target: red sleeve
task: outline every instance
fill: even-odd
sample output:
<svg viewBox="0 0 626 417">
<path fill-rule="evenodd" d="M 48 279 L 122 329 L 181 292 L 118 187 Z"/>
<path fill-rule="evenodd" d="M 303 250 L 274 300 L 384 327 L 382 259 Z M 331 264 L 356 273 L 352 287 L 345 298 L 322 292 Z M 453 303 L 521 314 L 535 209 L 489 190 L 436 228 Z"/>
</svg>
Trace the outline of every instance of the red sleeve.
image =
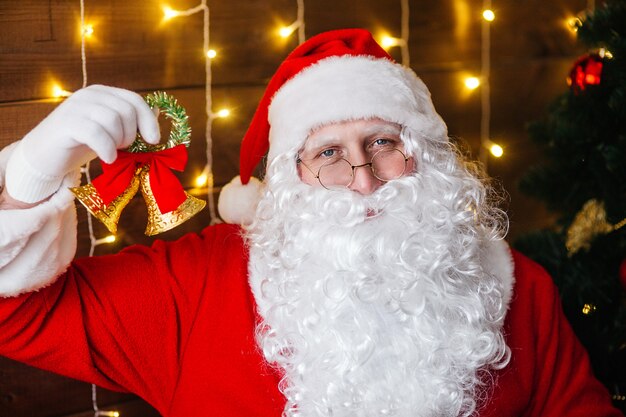
<svg viewBox="0 0 626 417">
<path fill-rule="evenodd" d="M 486 414 L 495 416 L 590 417 L 615 417 L 623 415 L 612 406 L 608 390 L 594 377 L 587 354 L 575 335 L 562 310 L 558 292 L 551 278 L 542 267 L 518 253 L 514 253 L 515 271 L 515 282 L 513 298 L 505 323 L 505 336 L 512 353 L 511 363 L 500 374 L 493 408 Z"/>
<path fill-rule="evenodd" d="M 74 262 L 66 273 L 50 286 L 38 292 L 0 301 L 0 354 L 25 363 L 71 377 L 94 383 L 109 389 L 133 392 L 150 402 L 159 410 L 166 410 L 171 400 L 180 369 L 180 361 L 204 291 L 208 290 L 206 286 L 208 271 L 229 253 L 229 245 L 241 245 L 240 232 L 236 227 L 222 225 L 208 228 L 200 235 L 190 234 L 175 242 L 168 243 L 157 241 L 152 247 L 132 246 L 115 255 L 82 259 Z"/>
</svg>

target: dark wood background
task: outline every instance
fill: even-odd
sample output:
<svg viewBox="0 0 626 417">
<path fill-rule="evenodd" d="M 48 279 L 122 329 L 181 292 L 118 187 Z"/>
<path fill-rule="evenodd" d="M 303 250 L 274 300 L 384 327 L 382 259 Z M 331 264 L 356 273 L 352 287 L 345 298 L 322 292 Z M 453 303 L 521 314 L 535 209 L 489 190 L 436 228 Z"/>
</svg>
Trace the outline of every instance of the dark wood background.
<svg viewBox="0 0 626 417">
<path fill-rule="evenodd" d="M 492 137 L 504 146 L 505 157 L 489 160 L 489 173 L 501 182 L 510 195 L 511 239 L 525 231 L 550 224 L 552 220 L 539 203 L 520 194 L 515 186 L 520 176 L 540 156 L 529 141 L 524 125 L 546 113 L 548 104 L 567 87 L 565 79 L 571 64 L 584 51 L 576 45 L 575 36 L 567 27 L 566 20 L 587 8 L 588 2 L 581 0 L 494 0 L 493 5 L 497 18 L 492 24 L 491 71 Z M 180 180 L 188 188 L 205 164 L 204 66 L 201 13 L 162 22 L 162 0 L 85 0 L 86 20 L 94 25 L 94 34 L 86 46 L 88 82 L 114 85 L 145 93 L 160 89 L 170 92 L 187 109 L 194 134 L 188 167 Z M 80 45 L 80 4 L 78 0 L 0 0 L 0 148 L 20 138 L 59 103 L 49 97 L 53 80 L 69 90 L 79 89 L 82 83 Z M 278 64 L 297 43 L 296 35 L 284 40 L 277 36 L 278 25 L 291 23 L 296 17 L 296 0 L 209 0 L 211 46 L 219 53 L 212 63 L 212 94 L 215 110 L 225 106 L 233 111 L 231 117 L 213 122 L 214 160 L 216 191 L 237 173 L 239 143 L 266 84 Z M 478 154 L 480 122 L 480 91 L 468 93 L 461 84 L 465 74 L 480 72 L 481 0 L 410 0 L 410 64 L 431 89 L 435 105 L 448 124 L 451 135 L 464 143 L 474 156 Z M 92 416 L 90 386 L 0 358 L 0 416 Z M 305 20 L 307 37 L 326 30 L 347 27 L 365 27 L 377 35 L 384 31 L 400 37 L 400 0 L 305 0 Z M 98 255 L 116 251 L 123 245 L 153 241 L 142 235 L 146 220 L 145 203 L 137 196 L 122 215 L 118 242 L 96 248 Z M 98 390 L 100 407 L 118 409 L 124 417 L 157 415 L 137 397 Z M 184 233 L 202 228 L 210 222 L 207 209 L 183 226 L 159 237 L 172 240 Z M 88 253 L 89 243 L 84 209 L 79 209 L 79 256 Z M 170 6 L 181 10 L 198 5 L 196 0 L 171 0 Z M 108 233 L 96 223 L 96 236 L 101 237 Z M 400 61 L 400 51 L 392 48 L 391 53 Z"/>
</svg>

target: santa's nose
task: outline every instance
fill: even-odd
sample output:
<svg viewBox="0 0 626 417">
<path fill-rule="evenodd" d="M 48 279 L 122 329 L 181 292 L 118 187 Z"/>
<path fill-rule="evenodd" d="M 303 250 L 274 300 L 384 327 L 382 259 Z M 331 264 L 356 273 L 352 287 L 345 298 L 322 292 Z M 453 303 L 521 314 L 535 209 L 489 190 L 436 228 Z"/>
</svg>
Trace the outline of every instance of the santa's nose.
<svg viewBox="0 0 626 417">
<path fill-rule="evenodd" d="M 353 173 L 353 178 L 352 182 L 349 187 L 353 191 L 355 191 L 363 195 L 369 195 L 373 193 L 379 187 L 384 183 L 374 176 L 371 168 L 371 164 L 363 164 L 365 165 L 355 166 Z"/>
</svg>

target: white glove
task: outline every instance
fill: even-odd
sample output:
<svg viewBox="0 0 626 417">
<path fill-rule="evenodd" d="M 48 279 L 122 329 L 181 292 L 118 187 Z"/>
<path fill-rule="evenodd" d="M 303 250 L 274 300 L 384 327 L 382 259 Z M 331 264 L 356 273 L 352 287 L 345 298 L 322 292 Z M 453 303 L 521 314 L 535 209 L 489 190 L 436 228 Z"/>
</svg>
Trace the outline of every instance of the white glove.
<svg viewBox="0 0 626 417">
<path fill-rule="evenodd" d="M 106 163 L 112 163 L 117 157 L 117 149 L 127 148 L 135 139 L 138 128 L 145 141 L 151 144 L 157 144 L 161 138 L 156 116 L 140 95 L 133 92 L 118 88 L 99 85 L 93 85 L 75 92 L 24 137 L 13 153 L 7 165 L 6 174 L 6 191 L 14 199 L 29 203 L 39 202 L 57 191 L 65 175 L 81 166 L 97 156 Z"/>
</svg>

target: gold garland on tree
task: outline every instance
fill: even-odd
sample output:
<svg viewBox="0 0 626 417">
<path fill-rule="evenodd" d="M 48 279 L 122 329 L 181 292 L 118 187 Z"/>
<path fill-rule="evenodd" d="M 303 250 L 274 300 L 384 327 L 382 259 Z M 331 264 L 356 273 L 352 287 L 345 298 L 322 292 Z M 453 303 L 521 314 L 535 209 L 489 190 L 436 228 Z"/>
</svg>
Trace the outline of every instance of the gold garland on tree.
<svg viewBox="0 0 626 417">
<path fill-rule="evenodd" d="M 614 225 L 610 224 L 606 219 L 606 213 L 604 203 L 594 199 L 591 199 L 585 203 L 581 210 L 577 214 L 574 220 L 567 231 L 566 246 L 569 256 L 573 255 L 582 249 L 588 250 L 594 238 L 600 235 L 607 234 L 620 228 L 626 225 L 626 218 Z"/>
</svg>

